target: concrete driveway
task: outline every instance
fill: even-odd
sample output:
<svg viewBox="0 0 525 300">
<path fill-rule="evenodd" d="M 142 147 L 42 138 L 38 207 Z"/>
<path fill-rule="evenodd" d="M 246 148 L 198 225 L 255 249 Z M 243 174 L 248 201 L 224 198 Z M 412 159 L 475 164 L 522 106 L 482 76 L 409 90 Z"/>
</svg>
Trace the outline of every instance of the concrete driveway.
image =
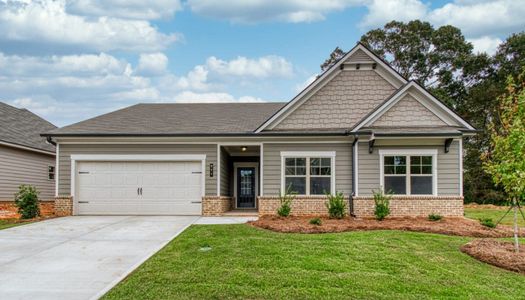
<svg viewBox="0 0 525 300">
<path fill-rule="evenodd" d="M 153 217 L 137 216 L 95 216 L 83 217 L 78 216 L 54 219 L 4 230 L 0 230 L 0 299 L 83 299 L 98 298 L 143 262 L 199 218 L 187 216 L 157 216 Z"/>
</svg>

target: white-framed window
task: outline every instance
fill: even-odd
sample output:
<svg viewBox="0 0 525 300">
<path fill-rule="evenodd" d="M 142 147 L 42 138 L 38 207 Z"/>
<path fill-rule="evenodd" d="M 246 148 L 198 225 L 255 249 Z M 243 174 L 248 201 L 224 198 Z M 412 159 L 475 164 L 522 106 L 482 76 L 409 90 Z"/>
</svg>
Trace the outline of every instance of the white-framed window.
<svg viewBox="0 0 525 300">
<path fill-rule="evenodd" d="M 54 180 L 55 178 L 55 166 L 48 166 L 48 180 Z"/>
<path fill-rule="evenodd" d="M 397 195 L 437 195 L 437 149 L 379 149 L 380 161 L 380 184 L 385 192 L 391 192 Z"/>
<path fill-rule="evenodd" d="M 300 151 L 296 152 L 281 152 L 281 156 L 282 160 L 281 165 L 282 166 L 281 191 L 284 192 L 289 188 L 299 195 L 325 195 L 327 192 L 333 194 L 335 190 L 335 152 L 309 152 Z"/>
</svg>

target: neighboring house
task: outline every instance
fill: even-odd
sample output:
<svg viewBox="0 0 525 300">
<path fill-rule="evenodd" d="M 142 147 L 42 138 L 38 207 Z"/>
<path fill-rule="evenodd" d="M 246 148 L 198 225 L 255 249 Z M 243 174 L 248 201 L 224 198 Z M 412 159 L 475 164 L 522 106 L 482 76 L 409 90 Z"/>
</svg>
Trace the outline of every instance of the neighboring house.
<svg viewBox="0 0 525 300">
<path fill-rule="evenodd" d="M 392 215 L 426 215 L 433 213 L 449 216 L 463 215 L 462 164 L 462 138 L 475 133 L 474 128 L 418 84 L 405 79 L 363 45 L 359 44 L 288 103 L 170 104 L 139 104 L 43 134 L 57 142 L 58 161 L 57 186 L 62 206 L 76 214 L 189 214 L 220 215 L 230 210 L 249 209 L 258 211 L 259 215 L 274 214 L 279 204 L 278 196 L 288 185 L 298 194 L 293 203 L 293 215 L 326 214 L 326 193 L 343 192 L 348 199 L 351 212 L 359 217 L 373 215 L 373 190 L 392 190 L 396 195 L 391 203 Z"/>
<path fill-rule="evenodd" d="M 18 187 L 22 184 L 27 184 L 35 186 L 40 193 L 39 199 L 45 201 L 50 201 L 54 200 L 55 194 L 55 147 L 47 142 L 39 133 L 52 130 L 57 127 L 26 109 L 21 109 L 13 107 L 4 103 L 0 102 L 0 201 L 5 205 L 12 205 L 14 200 L 14 194 L 18 191 Z"/>
</svg>

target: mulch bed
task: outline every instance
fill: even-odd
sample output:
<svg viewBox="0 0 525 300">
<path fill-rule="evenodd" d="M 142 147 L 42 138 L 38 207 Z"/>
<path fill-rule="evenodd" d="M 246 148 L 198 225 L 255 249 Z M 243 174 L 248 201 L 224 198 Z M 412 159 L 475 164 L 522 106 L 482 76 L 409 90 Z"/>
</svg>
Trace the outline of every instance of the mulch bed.
<svg viewBox="0 0 525 300">
<path fill-rule="evenodd" d="M 525 245 L 521 244 L 520 252 L 516 253 L 514 250 L 514 246 L 512 242 L 489 239 L 479 239 L 468 243 L 461 247 L 461 251 L 483 262 L 505 269 L 525 275 Z"/>
<path fill-rule="evenodd" d="M 444 218 L 439 221 L 431 221 L 423 217 L 389 218 L 382 221 L 378 221 L 374 219 L 362 218 L 346 218 L 339 220 L 326 218 L 322 218 L 322 224 L 320 226 L 309 224 L 310 217 L 289 217 L 285 218 L 274 216 L 261 217 L 256 221 L 248 222 L 253 226 L 278 232 L 293 233 L 327 233 L 351 231 L 382 230 L 394 230 L 411 231 L 452 235 L 474 237 L 488 237 L 492 238 L 511 237 L 513 232 L 511 227 L 500 225 L 494 229 L 487 228 L 481 225 L 476 221 L 467 218 L 455 217 Z M 525 231 L 522 227 L 520 236 L 525 236 Z"/>
</svg>

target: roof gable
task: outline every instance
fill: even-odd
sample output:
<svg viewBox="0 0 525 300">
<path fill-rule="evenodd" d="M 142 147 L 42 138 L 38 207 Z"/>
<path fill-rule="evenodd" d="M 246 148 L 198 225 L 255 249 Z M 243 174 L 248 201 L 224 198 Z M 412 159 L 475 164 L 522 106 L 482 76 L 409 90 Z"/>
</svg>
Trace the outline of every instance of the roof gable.
<svg viewBox="0 0 525 300">
<path fill-rule="evenodd" d="M 378 74 L 397 89 L 408 81 L 398 73 L 388 64 L 362 44 L 358 43 L 355 47 L 348 52 L 333 65 L 283 107 L 270 118 L 257 128 L 256 132 L 260 132 L 264 130 L 272 129 L 317 92 L 326 85 L 340 73 L 344 70 L 352 69 L 357 70 L 362 70 L 366 68 Z"/>
<path fill-rule="evenodd" d="M 54 125 L 26 109 L 20 109 L 1 102 L 0 103 L 0 142 L 13 145 L 14 146 L 21 146 L 37 150 L 54 153 L 56 148 L 45 141 L 47 140 L 39 135 L 40 132 L 51 130 L 56 128 Z"/>
<path fill-rule="evenodd" d="M 394 126 L 411 127 L 436 126 L 445 126 L 449 125 L 428 108 L 421 103 L 411 94 L 407 93 L 400 100 L 387 110 L 374 121 L 373 121 L 367 126 L 374 127 L 390 127 Z"/>
<path fill-rule="evenodd" d="M 362 128 L 382 125 L 383 126 L 402 126 L 403 122 L 407 123 L 406 125 L 414 127 L 423 126 L 448 126 L 461 127 L 470 130 L 475 130 L 471 125 L 414 81 L 410 81 L 360 121 L 352 130 L 355 132 Z M 401 125 L 398 123 L 386 125 L 393 118 L 397 118 L 401 110 L 405 110 L 405 121 L 401 120 Z M 415 107 L 406 108 L 407 103 L 402 102 L 398 107 L 397 104 L 403 100 L 408 100 L 410 105 Z"/>
</svg>

